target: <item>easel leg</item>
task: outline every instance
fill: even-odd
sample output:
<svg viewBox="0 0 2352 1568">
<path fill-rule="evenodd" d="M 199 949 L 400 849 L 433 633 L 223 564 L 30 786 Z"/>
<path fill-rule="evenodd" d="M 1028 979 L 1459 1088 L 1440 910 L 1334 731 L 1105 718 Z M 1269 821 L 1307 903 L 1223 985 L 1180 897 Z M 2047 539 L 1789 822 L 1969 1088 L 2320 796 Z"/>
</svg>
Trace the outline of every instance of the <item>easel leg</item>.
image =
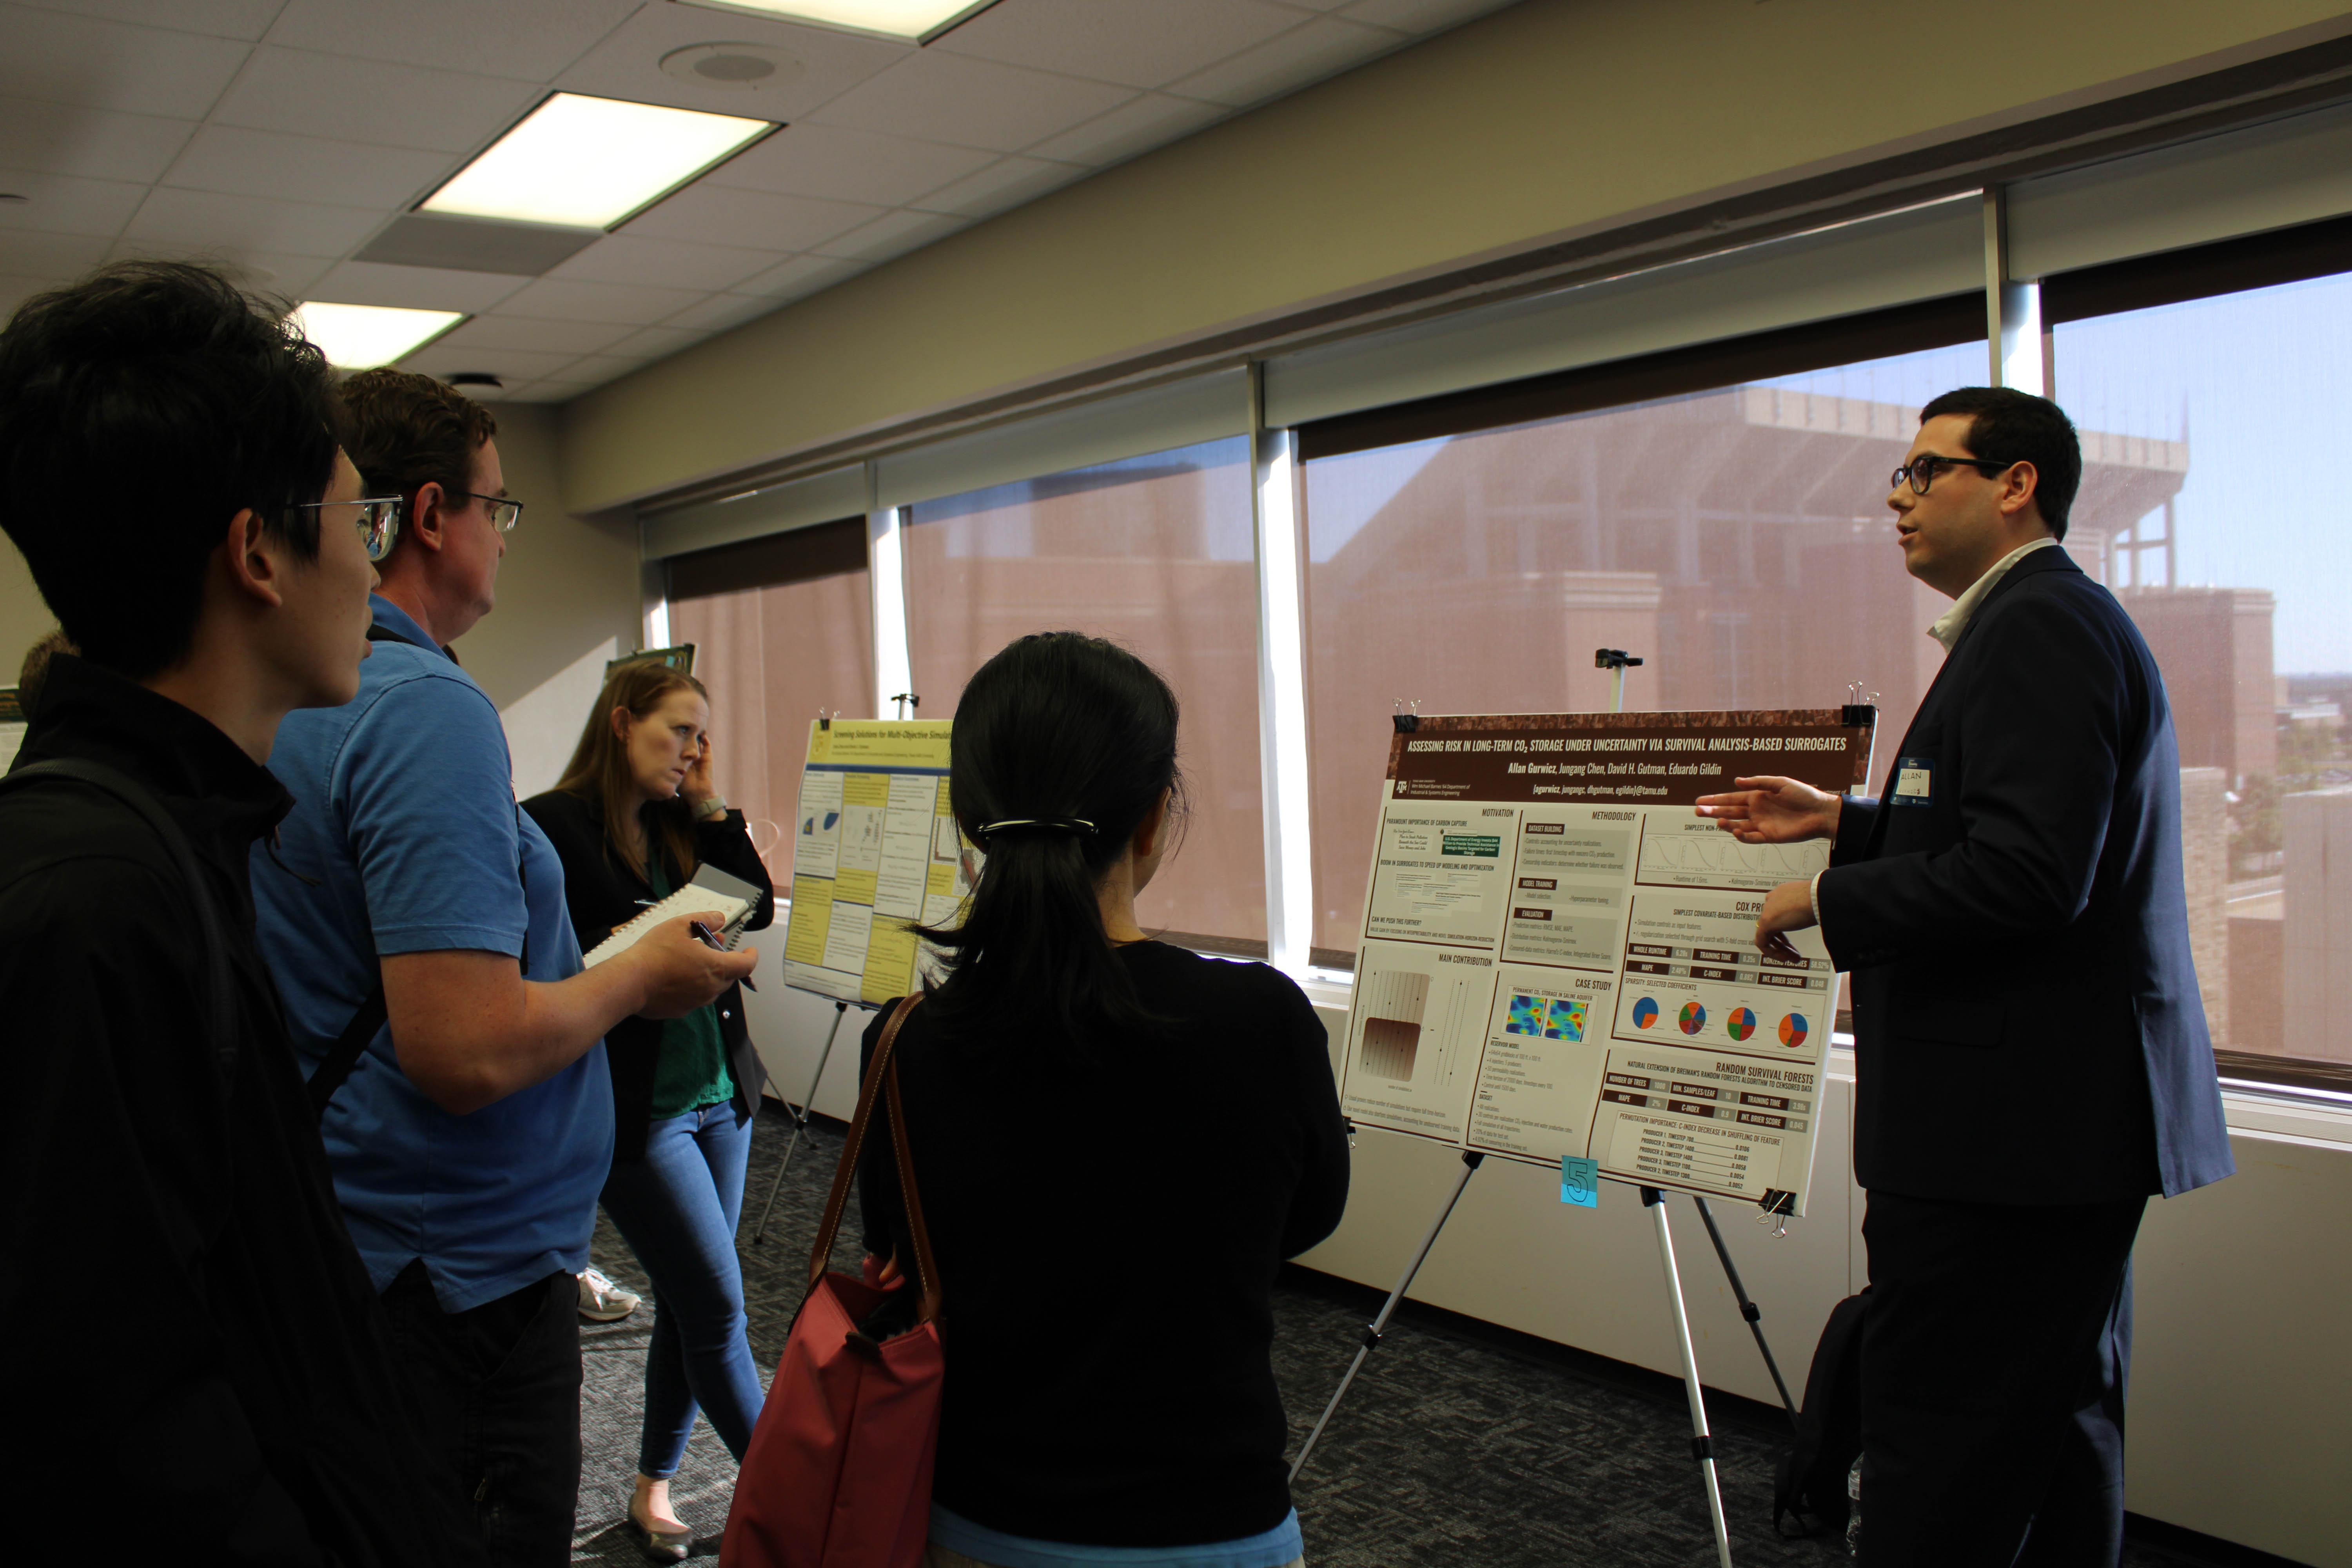
<svg viewBox="0 0 2352 1568">
<path fill-rule="evenodd" d="M 1417 1274 L 1472 1174 L 1483 1162 L 1483 1153 L 1466 1152 L 1461 1155 L 1463 1168 L 1457 1182 L 1371 1324 L 1367 1329 L 1360 1345 L 1328 1404 L 1306 1440 L 1290 1470 L 1288 1479 L 1295 1481 L 1366 1358 L 1380 1341 L 1388 1320 Z"/>
<path fill-rule="evenodd" d="M 799 1109 L 795 1110 L 787 1102 L 787 1110 L 794 1116 L 794 1131 L 772 1180 L 760 1222 L 752 1238 L 754 1246 L 761 1243 L 782 1180 L 803 1135 L 807 1131 L 814 1098 L 824 1073 L 848 1006 L 846 1002 L 835 1001 L 835 1016 L 831 1026 L 814 1073 Z"/>
<path fill-rule="evenodd" d="M 1693 1428 L 1692 1452 L 1700 1465 L 1713 1527 L 1720 1568 L 1732 1568 L 1732 1560 L 1702 1394 L 1663 1193 L 1654 1187 L 1640 1187 L 1643 1203 L 1653 1212 L 1675 1326 Z"/>
<path fill-rule="evenodd" d="M 1760 1327 L 1760 1309 L 1749 1299 L 1706 1200 L 1694 1194 L 1694 1201 L 1727 1276 L 1745 1321 L 1748 1324 L 1793 1427 L 1799 1424 L 1799 1413 Z"/>
</svg>

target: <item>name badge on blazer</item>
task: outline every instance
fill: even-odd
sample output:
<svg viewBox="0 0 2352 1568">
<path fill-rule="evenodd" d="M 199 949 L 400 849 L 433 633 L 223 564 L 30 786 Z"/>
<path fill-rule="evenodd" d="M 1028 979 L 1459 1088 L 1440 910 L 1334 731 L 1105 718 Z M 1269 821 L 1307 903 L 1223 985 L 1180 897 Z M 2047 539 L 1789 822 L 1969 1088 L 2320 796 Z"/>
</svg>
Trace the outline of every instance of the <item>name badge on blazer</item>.
<svg viewBox="0 0 2352 1568">
<path fill-rule="evenodd" d="M 1897 758 L 1889 802 L 1894 805 L 1925 806 L 1932 805 L 1932 759 L 1911 757 Z"/>
</svg>

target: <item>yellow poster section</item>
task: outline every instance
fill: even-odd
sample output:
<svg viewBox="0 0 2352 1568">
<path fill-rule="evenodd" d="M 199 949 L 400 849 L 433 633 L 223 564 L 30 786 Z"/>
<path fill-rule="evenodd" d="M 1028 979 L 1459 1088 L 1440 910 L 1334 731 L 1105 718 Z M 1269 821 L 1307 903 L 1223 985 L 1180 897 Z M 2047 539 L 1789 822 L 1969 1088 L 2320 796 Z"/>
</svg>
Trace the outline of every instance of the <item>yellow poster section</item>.
<svg viewBox="0 0 2352 1568">
<path fill-rule="evenodd" d="M 948 721 L 835 720 L 828 725 L 811 722 L 807 761 L 812 765 L 866 770 L 939 769 L 936 816 L 952 818 L 944 771 L 950 765 L 951 726 Z M 874 868 L 839 868 L 834 877 L 793 876 L 791 917 L 783 954 L 788 963 L 823 968 L 836 902 L 870 910 L 877 895 L 877 873 Z M 879 1003 L 904 994 L 911 984 L 919 941 L 912 921 L 873 914 L 857 991 L 862 1001 Z M 888 771 L 859 771 L 842 774 L 840 805 L 880 811 L 889 808 L 890 781 Z M 927 899 L 956 896 L 957 866 L 951 862 L 930 865 L 924 882 Z"/>
</svg>

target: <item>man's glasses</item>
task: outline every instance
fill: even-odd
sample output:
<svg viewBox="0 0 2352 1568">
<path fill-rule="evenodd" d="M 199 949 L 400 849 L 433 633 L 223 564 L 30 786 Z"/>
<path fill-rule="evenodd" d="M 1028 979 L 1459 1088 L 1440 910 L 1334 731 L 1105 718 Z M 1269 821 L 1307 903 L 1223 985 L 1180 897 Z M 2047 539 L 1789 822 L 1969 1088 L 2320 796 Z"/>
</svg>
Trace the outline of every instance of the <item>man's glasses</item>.
<svg viewBox="0 0 2352 1568">
<path fill-rule="evenodd" d="M 2012 462 L 1924 455 L 1895 469 L 1890 479 L 1890 488 L 1907 483 L 1916 494 L 1927 494 L 1935 475 L 1940 468 L 1963 466 L 1974 468 L 1988 474 L 1998 474 L 2013 466 Z"/>
<path fill-rule="evenodd" d="M 364 498 L 356 501 L 297 503 L 291 510 L 316 510 L 331 506 L 351 506 L 358 509 L 354 522 L 371 563 L 383 560 L 394 543 L 404 509 L 402 497 Z"/>
<path fill-rule="evenodd" d="M 519 523 L 524 502 L 516 500 L 485 495 L 475 492 L 463 492 L 484 503 L 488 517 L 495 529 L 501 533 L 511 532 Z"/>
</svg>

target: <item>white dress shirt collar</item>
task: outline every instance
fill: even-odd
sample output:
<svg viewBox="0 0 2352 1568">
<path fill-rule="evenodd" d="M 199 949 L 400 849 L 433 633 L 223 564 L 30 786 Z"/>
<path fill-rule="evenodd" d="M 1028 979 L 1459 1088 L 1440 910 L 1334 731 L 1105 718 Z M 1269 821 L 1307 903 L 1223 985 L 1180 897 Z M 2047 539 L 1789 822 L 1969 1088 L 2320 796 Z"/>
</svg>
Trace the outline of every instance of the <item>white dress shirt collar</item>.
<svg viewBox="0 0 2352 1568">
<path fill-rule="evenodd" d="M 2005 555 L 1971 584 L 1927 630 L 1927 634 L 1941 644 L 1948 655 L 1982 601 L 2017 563 L 2034 551 L 2060 544 L 2056 538 L 2046 536 L 2032 541 Z"/>
</svg>

